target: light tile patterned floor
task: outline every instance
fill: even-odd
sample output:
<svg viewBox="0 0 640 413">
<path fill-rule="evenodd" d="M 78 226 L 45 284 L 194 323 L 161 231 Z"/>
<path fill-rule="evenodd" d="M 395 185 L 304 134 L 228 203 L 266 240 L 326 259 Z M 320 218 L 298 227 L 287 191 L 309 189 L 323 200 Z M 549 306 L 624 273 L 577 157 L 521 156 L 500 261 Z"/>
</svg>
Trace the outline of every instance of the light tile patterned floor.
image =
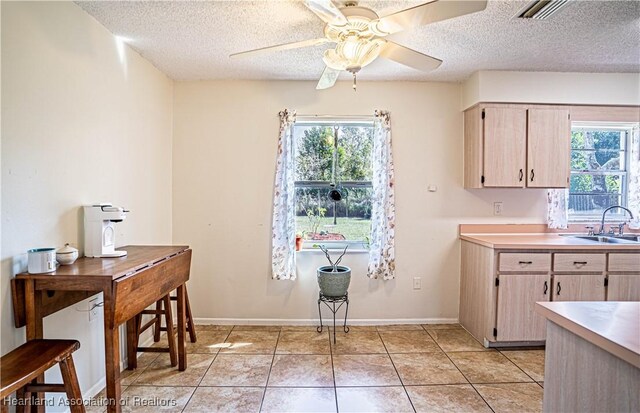
<svg viewBox="0 0 640 413">
<path fill-rule="evenodd" d="M 170 366 L 167 354 L 146 353 L 140 356 L 137 371 L 123 371 L 123 397 L 127 402 L 123 411 L 210 412 L 499 412 L 538 412 L 542 410 L 544 351 L 540 349 L 486 349 L 458 325 L 403 325 L 368 327 L 355 327 L 348 333 L 338 332 L 336 345 L 327 330 L 317 334 L 315 327 L 293 326 L 198 326 L 198 343 L 187 345 L 189 367 L 184 373 Z M 87 411 L 99 412 L 104 410 L 93 406 Z"/>
</svg>

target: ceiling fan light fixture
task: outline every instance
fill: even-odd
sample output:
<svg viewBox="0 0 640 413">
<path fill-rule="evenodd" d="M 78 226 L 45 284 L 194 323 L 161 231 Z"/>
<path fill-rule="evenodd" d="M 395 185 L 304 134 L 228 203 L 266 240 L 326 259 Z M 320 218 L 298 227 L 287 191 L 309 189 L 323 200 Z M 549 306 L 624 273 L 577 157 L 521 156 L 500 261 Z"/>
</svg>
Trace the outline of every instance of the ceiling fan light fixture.
<svg viewBox="0 0 640 413">
<path fill-rule="evenodd" d="M 347 36 L 344 40 L 337 43 L 335 49 L 329 49 L 324 52 L 323 60 L 326 65 L 337 70 L 347 70 L 353 73 L 358 71 L 363 67 L 369 64 L 379 56 L 385 41 L 381 39 L 363 39 L 355 36 Z"/>
</svg>

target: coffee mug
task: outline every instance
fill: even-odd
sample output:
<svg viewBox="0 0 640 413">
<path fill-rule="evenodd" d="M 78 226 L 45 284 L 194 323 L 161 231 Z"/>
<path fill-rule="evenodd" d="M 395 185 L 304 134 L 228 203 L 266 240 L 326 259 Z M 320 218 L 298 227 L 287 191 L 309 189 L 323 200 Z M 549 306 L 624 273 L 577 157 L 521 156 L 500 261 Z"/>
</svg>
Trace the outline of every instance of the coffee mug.
<svg viewBox="0 0 640 413">
<path fill-rule="evenodd" d="M 31 274 L 36 274 L 52 272 L 56 270 L 56 255 L 55 248 L 39 248 L 35 249 L 28 250 L 28 272 Z"/>
</svg>

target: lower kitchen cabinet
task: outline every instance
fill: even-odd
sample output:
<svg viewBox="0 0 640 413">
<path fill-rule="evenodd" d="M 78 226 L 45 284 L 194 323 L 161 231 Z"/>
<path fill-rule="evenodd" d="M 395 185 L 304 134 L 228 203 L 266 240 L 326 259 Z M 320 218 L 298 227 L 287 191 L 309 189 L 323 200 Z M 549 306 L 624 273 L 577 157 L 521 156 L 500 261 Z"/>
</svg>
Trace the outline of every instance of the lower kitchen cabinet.
<svg viewBox="0 0 640 413">
<path fill-rule="evenodd" d="M 498 249 L 464 240 L 461 244 L 460 306 L 459 311 L 460 324 L 487 347 L 498 346 L 541 344 L 546 338 L 545 320 L 535 312 L 535 302 L 558 301 L 640 301 L 640 255 L 637 249 L 632 251 L 615 250 L 611 247 L 597 250 L 566 249 L 558 250 L 548 249 L 528 250 L 504 248 Z"/>
<path fill-rule="evenodd" d="M 640 273 L 638 274 L 609 274 L 608 278 L 607 301 L 640 301 Z"/>
<path fill-rule="evenodd" d="M 560 275 L 556 274 L 554 277 L 552 293 L 552 301 L 605 301 L 605 278 L 603 274 L 580 274 Z"/>
<path fill-rule="evenodd" d="M 550 276 L 546 274 L 499 274 L 499 282 L 497 304 L 497 321 L 495 335 L 496 341 L 540 341 L 545 339 L 546 331 L 545 319 L 534 310 L 535 302 L 549 301 L 550 291 Z"/>
</svg>

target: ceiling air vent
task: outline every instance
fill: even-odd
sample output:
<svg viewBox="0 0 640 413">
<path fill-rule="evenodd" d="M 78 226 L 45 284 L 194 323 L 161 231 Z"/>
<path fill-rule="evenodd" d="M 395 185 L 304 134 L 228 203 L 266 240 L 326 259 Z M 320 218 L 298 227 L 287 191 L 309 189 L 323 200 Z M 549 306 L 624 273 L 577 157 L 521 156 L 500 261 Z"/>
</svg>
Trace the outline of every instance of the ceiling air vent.
<svg viewBox="0 0 640 413">
<path fill-rule="evenodd" d="M 564 7 L 569 4 L 571 0 L 536 0 L 531 3 L 517 15 L 518 18 L 529 19 L 547 19 Z"/>
</svg>

